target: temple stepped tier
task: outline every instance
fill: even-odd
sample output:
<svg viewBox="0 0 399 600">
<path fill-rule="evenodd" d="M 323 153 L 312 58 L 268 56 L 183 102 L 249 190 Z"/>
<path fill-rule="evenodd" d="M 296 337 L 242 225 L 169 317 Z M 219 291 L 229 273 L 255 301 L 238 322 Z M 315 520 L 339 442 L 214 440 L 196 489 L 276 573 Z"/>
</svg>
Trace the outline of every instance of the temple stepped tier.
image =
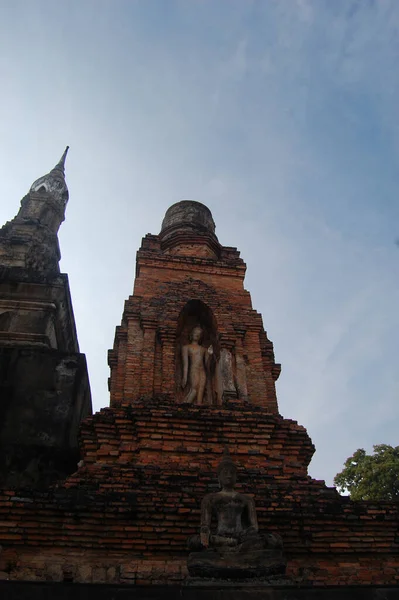
<svg viewBox="0 0 399 600">
<path fill-rule="evenodd" d="M 228 403 L 222 408 L 177 405 L 156 397 L 149 401 L 135 402 L 130 409 L 105 409 L 85 421 L 81 429 L 83 461 L 88 466 L 104 462 L 117 465 L 128 463 L 143 466 L 153 463 L 162 466 L 188 466 L 202 470 L 214 470 L 220 457 L 221 448 L 227 445 L 231 454 L 248 467 L 266 470 L 275 476 L 284 477 L 307 477 L 307 466 L 315 450 L 305 429 L 293 421 L 285 420 L 280 415 L 270 415 L 263 409 L 248 404 L 237 409 L 236 405 Z"/>
<path fill-rule="evenodd" d="M 125 304 L 121 325 L 117 327 L 113 349 L 109 353 L 111 406 L 85 419 L 80 428 L 81 459 L 75 472 L 47 489 L 7 489 L 0 495 L 0 568 L 3 578 L 14 580 L 56 581 L 144 586 L 177 585 L 179 598 L 195 585 L 197 600 L 203 585 L 229 586 L 235 578 L 269 587 L 269 598 L 305 598 L 304 586 L 396 585 L 399 579 L 398 503 L 355 503 L 308 475 L 308 466 L 315 449 L 304 427 L 279 415 L 275 387 L 280 371 L 260 316 L 252 307 L 250 295 L 243 287 L 245 267 L 236 249 L 220 245 L 210 211 L 198 202 L 184 201 L 172 206 L 167 212 L 159 235 L 146 235 L 138 252 L 134 291 Z M 303 586 L 294 595 L 271 595 L 271 586 Z"/>
<path fill-rule="evenodd" d="M 254 498 L 260 531 L 281 534 L 287 563 L 287 575 L 295 582 L 319 584 L 358 584 L 360 578 L 380 585 L 392 579 L 398 568 L 398 506 L 391 503 L 353 503 L 319 481 L 312 480 L 305 471 L 314 449 L 305 430 L 294 422 L 266 413 L 264 409 L 245 407 L 237 411 L 227 405 L 221 409 L 173 406 L 159 399 L 117 409 L 105 409 L 86 420 L 82 428 L 83 461 L 78 471 L 65 482 L 47 491 L 24 490 L 4 492 L 0 504 L 0 533 L 3 549 L 0 559 L 3 571 L 16 559 L 20 567 L 11 574 L 17 579 L 63 579 L 67 566 L 76 581 L 155 584 L 180 582 L 187 578 L 187 539 L 198 531 L 201 499 L 210 491 L 217 491 L 216 467 L 222 456 L 222 450 L 227 444 L 238 469 L 238 488 Z"/>
</svg>

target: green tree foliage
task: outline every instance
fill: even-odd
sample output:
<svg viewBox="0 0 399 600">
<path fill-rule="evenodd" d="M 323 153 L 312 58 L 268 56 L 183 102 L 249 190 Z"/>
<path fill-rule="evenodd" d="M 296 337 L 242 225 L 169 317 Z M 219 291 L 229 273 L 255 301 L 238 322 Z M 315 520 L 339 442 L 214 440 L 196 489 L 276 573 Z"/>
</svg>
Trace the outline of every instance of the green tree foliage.
<svg viewBox="0 0 399 600">
<path fill-rule="evenodd" d="M 348 491 L 352 500 L 399 500 L 399 446 L 395 447 L 385 444 L 373 445 L 374 452 L 370 455 L 366 454 L 365 449 L 359 449 L 350 457 L 346 460 L 343 470 L 334 477 L 334 484 L 338 487 L 340 492 Z"/>
</svg>

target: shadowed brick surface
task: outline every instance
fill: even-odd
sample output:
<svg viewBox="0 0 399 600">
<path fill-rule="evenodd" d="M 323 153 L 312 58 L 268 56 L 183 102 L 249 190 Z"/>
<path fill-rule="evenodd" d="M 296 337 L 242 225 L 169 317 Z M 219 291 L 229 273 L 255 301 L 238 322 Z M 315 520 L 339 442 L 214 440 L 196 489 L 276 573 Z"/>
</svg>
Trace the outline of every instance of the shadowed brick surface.
<svg viewBox="0 0 399 600">
<path fill-rule="evenodd" d="M 126 301 L 121 324 L 117 327 L 114 348 L 109 352 L 111 405 L 83 421 L 80 432 L 81 461 L 77 470 L 64 481 L 42 491 L 12 487 L 0 493 L 0 578 L 15 581 L 58 582 L 62 585 L 2 586 L 17 597 L 46 598 L 110 598 L 167 598 L 184 597 L 188 600 L 262 598 L 295 600 L 349 598 L 382 599 L 396 598 L 399 575 L 398 503 L 352 502 L 306 472 L 315 449 L 304 427 L 279 415 L 274 384 L 281 368 L 274 361 L 273 347 L 265 333 L 260 315 L 252 309 L 250 294 L 243 289 L 245 266 L 236 250 L 219 245 L 208 210 L 189 202 L 172 210 L 159 236 L 147 235 L 138 254 L 134 294 Z M 198 532 L 202 497 L 218 488 L 216 469 L 226 445 L 238 469 L 238 488 L 254 497 L 261 532 L 277 532 L 282 536 L 287 563 L 287 576 L 295 587 L 272 587 L 184 586 L 188 583 L 186 538 Z M 189 302 L 206 318 L 217 353 L 230 352 L 235 366 L 235 388 L 217 404 L 200 406 L 183 404 L 179 379 L 179 346 L 186 314 L 185 308 Z M 77 584 L 103 584 L 98 587 Z"/>
</svg>

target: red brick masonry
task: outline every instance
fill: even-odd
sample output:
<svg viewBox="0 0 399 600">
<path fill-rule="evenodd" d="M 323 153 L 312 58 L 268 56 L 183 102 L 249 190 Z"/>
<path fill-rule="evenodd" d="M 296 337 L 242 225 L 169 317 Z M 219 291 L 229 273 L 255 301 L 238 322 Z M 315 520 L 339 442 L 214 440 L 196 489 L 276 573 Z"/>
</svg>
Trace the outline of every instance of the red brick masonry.
<svg viewBox="0 0 399 600">
<path fill-rule="evenodd" d="M 0 577 L 21 580 L 162 584 L 179 584 L 187 578 L 187 538 L 198 531 L 200 503 L 205 494 L 217 488 L 216 468 L 226 445 L 238 467 L 238 480 L 242 490 L 254 496 L 261 532 L 280 532 L 293 582 L 317 585 L 396 585 L 399 579 L 398 503 L 355 503 L 308 476 L 307 471 L 314 449 L 306 430 L 294 421 L 283 419 L 278 413 L 275 384 L 280 371 L 259 314 L 252 309 L 250 294 L 242 287 L 246 268 L 236 249 L 220 246 L 209 225 L 211 216 L 205 213 L 209 229 L 170 225 L 159 236 L 147 235 L 138 254 L 134 293 L 126 302 L 121 325 L 117 328 L 114 347 L 109 353 L 111 405 L 83 422 L 81 429 L 82 462 L 76 473 L 49 490 L 8 490 L 0 493 Z M 213 343 L 217 357 L 230 356 L 234 377 L 222 371 L 221 393 L 215 404 L 203 406 L 183 405 L 178 352 L 196 318 L 196 310 L 208 327 L 206 344 Z"/>
<path fill-rule="evenodd" d="M 186 576 L 186 539 L 198 530 L 200 502 L 205 493 L 217 487 L 215 468 L 226 443 L 239 468 L 239 482 L 245 492 L 254 495 L 261 531 L 276 531 L 282 535 L 288 562 L 288 572 L 295 580 L 315 584 L 394 584 L 399 578 L 398 503 L 355 503 L 339 496 L 335 490 L 307 476 L 306 469 L 314 449 L 305 429 L 294 422 L 268 413 L 259 407 L 200 408 L 174 405 L 160 398 L 117 409 L 104 409 L 86 421 L 82 429 L 83 466 L 64 483 L 48 491 L 7 491 L 0 498 L 0 537 L 3 550 L 0 556 L 0 568 L 4 577 L 15 579 L 149 584 L 181 582 Z"/>
<path fill-rule="evenodd" d="M 200 300 L 209 310 L 215 326 L 217 351 L 224 349 L 233 352 L 237 367 L 236 377 L 241 396 L 250 399 L 252 403 L 264 406 L 272 413 L 278 413 L 275 382 L 280 372 L 280 365 L 275 363 L 272 343 L 268 340 L 262 324 L 262 318 L 252 307 L 250 295 L 243 286 L 246 267 L 235 248 L 219 247 L 218 258 L 197 256 L 204 245 L 204 239 L 190 235 L 192 255 L 173 255 L 167 253 L 171 248 L 162 249 L 160 236 L 146 235 L 137 256 L 137 272 L 133 295 L 126 302 L 121 326 L 117 328 L 113 350 L 109 351 L 111 406 L 119 406 L 144 396 L 149 397 L 161 393 L 175 397 L 178 390 L 177 382 L 179 349 L 179 319 L 189 300 Z"/>
</svg>

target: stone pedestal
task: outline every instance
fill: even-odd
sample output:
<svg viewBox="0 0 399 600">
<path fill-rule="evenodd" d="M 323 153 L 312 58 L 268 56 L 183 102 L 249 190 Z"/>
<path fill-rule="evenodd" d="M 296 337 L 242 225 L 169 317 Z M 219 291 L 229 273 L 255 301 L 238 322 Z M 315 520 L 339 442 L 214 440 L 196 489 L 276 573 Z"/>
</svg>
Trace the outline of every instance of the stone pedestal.
<svg viewBox="0 0 399 600">
<path fill-rule="evenodd" d="M 199 552 L 192 552 L 189 556 L 187 564 L 188 570 L 191 576 L 199 578 L 218 579 L 230 579 L 237 580 L 257 578 L 268 578 L 284 576 L 286 568 L 286 561 L 281 550 L 274 550 L 260 550 L 246 551 L 245 553 L 233 552 L 218 552 L 214 550 L 210 550 Z"/>
</svg>

